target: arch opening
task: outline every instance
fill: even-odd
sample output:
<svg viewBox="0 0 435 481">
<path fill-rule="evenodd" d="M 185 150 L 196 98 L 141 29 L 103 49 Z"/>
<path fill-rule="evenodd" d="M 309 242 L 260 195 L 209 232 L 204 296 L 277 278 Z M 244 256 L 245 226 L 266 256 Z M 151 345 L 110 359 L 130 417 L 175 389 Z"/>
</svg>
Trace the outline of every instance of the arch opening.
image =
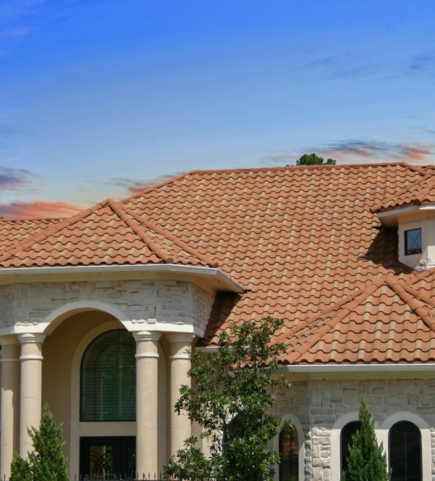
<svg viewBox="0 0 435 481">
<path fill-rule="evenodd" d="M 389 447 L 390 467 L 392 470 L 392 481 L 422 481 L 422 445 L 420 429 L 413 423 L 409 421 L 399 421 L 390 428 L 389 435 Z"/>
<path fill-rule="evenodd" d="M 279 481 L 299 481 L 299 439 L 297 430 L 295 426 L 294 426 L 289 429 L 284 429 L 280 432 L 279 439 L 279 452 L 281 456 L 281 462 L 279 466 Z"/>
<path fill-rule="evenodd" d="M 90 343 L 83 356 L 81 366 L 81 397 L 80 422 L 93 421 L 136 421 L 136 379 L 135 342 L 133 336 L 127 330 L 115 329 L 101 334 Z"/>
</svg>

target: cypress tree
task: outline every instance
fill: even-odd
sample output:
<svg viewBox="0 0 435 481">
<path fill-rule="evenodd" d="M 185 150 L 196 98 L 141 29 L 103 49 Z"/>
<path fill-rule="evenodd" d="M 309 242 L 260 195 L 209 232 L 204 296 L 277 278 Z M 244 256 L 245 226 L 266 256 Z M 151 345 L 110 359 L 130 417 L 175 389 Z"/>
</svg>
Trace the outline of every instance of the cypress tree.
<svg viewBox="0 0 435 481">
<path fill-rule="evenodd" d="M 62 425 L 56 426 L 52 414 L 49 409 L 48 405 L 45 405 L 43 415 L 39 429 L 32 428 L 28 431 L 31 438 L 34 449 L 28 456 L 28 460 L 25 460 L 18 455 L 15 456 L 11 466 L 11 473 L 12 481 L 69 481 L 67 469 L 67 461 L 63 454 L 63 429 Z"/>
<path fill-rule="evenodd" d="M 347 469 L 342 473 L 341 481 L 389 481 L 391 475 L 387 468 L 386 456 L 383 451 L 383 442 L 379 445 L 376 438 L 374 426 L 374 422 L 363 397 L 359 412 L 360 427 L 352 438 L 352 443 L 349 448 L 348 464 Z"/>
</svg>

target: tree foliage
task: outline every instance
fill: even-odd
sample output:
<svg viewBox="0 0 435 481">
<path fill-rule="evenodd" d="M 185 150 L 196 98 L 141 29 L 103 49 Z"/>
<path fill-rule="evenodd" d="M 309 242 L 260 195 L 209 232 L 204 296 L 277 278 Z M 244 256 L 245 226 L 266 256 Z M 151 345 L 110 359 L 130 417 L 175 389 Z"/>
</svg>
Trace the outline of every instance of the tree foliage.
<svg viewBox="0 0 435 481">
<path fill-rule="evenodd" d="M 335 165 L 337 161 L 329 157 L 325 162 L 324 158 L 321 157 L 314 153 L 310 154 L 305 154 L 301 156 L 299 160 L 296 161 L 296 165 L 300 166 L 303 165 Z"/>
<path fill-rule="evenodd" d="M 360 427 L 352 437 L 352 443 L 349 447 L 348 465 L 346 470 L 342 474 L 341 481 L 389 481 L 391 476 L 387 468 L 387 463 L 386 456 L 383 451 L 383 444 L 378 445 L 375 432 L 374 421 L 367 407 L 364 399 L 362 399 L 359 414 Z"/>
<path fill-rule="evenodd" d="M 278 356 L 285 352 L 285 346 L 281 343 L 270 344 L 274 334 L 282 326 L 283 321 L 269 317 L 264 319 L 260 323 L 248 322 L 238 325 L 232 325 L 229 332 L 223 332 L 219 337 L 219 343 L 217 351 L 205 355 L 197 349 L 190 353 L 191 367 L 188 374 L 192 380 L 193 387 L 183 386 L 180 390 L 181 395 L 174 408 L 179 414 L 184 412 L 202 427 L 201 437 L 210 445 L 211 455 L 207 458 L 197 446 L 198 439 L 193 437 L 185 441 L 185 449 L 178 451 L 177 456 L 172 456 L 164 468 L 165 479 L 176 478 L 207 479 L 212 478 L 231 481 L 271 480 L 273 475 L 272 465 L 280 462 L 280 454 L 268 451 L 268 442 L 276 435 L 280 420 L 271 414 L 270 409 L 275 404 L 275 391 L 280 388 L 289 388 L 290 386 L 283 377 L 276 374 Z"/>
<path fill-rule="evenodd" d="M 33 428 L 28 431 L 31 438 L 34 450 L 28 454 L 28 460 L 24 459 L 17 454 L 12 461 L 11 470 L 11 475 L 12 481 L 69 481 L 67 469 L 67 461 L 63 454 L 63 429 L 62 425 L 56 426 L 52 414 L 49 409 L 48 405 L 45 405 L 42 419 L 38 430 Z"/>
</svg>

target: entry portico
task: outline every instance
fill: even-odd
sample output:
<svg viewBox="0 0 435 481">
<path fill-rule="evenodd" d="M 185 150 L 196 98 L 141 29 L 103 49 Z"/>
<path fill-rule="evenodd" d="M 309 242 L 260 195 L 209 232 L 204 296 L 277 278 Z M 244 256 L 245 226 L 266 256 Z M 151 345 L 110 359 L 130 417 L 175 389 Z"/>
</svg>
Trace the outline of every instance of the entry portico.
<svg viewBox="0 0 435 481">
<path fill-rule="evenodd" d="M 217 290 L 234 288 L 234 284 L 214 268 L 183 269 L 179 266 L 173 265 L 164 270 L 159 266 L 154 270 L 137 268 L 133 271 L 98 272 L 98 267 L 68 275 L 67 282 L 61 272 L 48 269 L 42 274 L 29 271 L 0 286 L 0 296 L 8 297 L 10 312 L 18 315 L 14 322 L 0 330 L 0 342 L 2 346 L 1 395 L 1 476 L 9 477 L 12 458 L 16 451 L 25 457 L 32 448 L 27 428 L 39 426 L 43 404 L 47 402 L 54 414 L 56 421 L 64 423 L 65 453 L 69 459 L 70 476 L 83 474 L 83 440 L 124 438 L 136 440 L 136 473 L 152 474 L 160 472 L 168 455 L 176 452 L 191 433 L 191 424 L 187 416 L 179 416 L 171 409 L 178 397 L 180 385 L 190 383 L 186 372 L 189 368 L 188 351 L 197 339 L 203 336 Z M 104 334 L 116 331 L 128 332 L 134 346 L 136 404 L 134 420 L 87 420 L 82 417 L 81 408 L 86 396 L 82 386 L 82 365 L 85 352 L 94 341 Z M 23 312 L 27 312 L 28 320 L 24 319 Z"/>
</svg>

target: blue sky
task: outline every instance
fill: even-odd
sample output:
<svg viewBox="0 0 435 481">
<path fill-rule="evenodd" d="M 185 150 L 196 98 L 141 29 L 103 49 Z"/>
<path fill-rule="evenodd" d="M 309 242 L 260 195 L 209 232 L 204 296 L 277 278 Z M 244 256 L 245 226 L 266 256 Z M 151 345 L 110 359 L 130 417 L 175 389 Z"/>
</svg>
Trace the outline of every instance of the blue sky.
<svg viewBox="0 0 435 481">
<path fill-rule="evenodd" d="M 345 162 L 405 161 L 419 163 L 435 162 L 435 1 L 405 1 L 229 0 L 0 0 L 0 215 L 10 218 L 66 215 L 108 197 L 121 198 L 143 187 L 188 170 L 290 165 L 305 152 L 318 152 Z"/>
</svg>

